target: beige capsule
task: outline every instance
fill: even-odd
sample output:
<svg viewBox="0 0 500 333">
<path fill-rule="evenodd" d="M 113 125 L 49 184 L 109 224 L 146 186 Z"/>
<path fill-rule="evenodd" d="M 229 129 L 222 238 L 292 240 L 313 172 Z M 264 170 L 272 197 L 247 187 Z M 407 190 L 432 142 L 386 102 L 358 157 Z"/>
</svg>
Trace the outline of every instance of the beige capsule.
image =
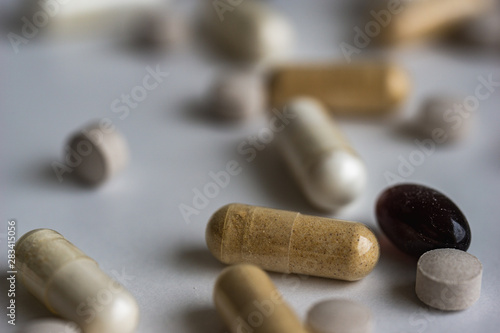
<svg viewBox="0 0 500 333">
<path fill-rule="evenodd" d="M 286 303 L 266 273 L 256 266 L 242 264 L 226 268 L 217 279 L 214 289 L 214 300 L 217 310 L 232 333 L 248 332 L 259 333 L 306 333 L 299 320 Z"/>
<path fill-rule="evenodd" d="M 364 224 L 327 218 L 303 215 L 300 213 L 234 203 L 221 208 L 210 218 L 206 231 L 206 242 L 211 253 L 220 261 L 226 264 L 249 263 L 271 271 L 302 274 L 353 281 L 363 278 L 373 270 L 379 258 L 379 244 L 374 234 Z"/>
<path fill-rule="evenodd" d="M 380 36 L 380 42 L 393 44 L 398 43 L 405 43 L 414 40 L 443 35 L 483 13 L 492 6 L 492 0 L 429 0 L 411 1 L 407 0 L 401 2 L 401 5 L 395 10 L 391 16 L 387 26 L 382 28 Z"/>
<path fill-rule="evenodd" d="M 292 64 L 276 68 L 270 72 L 268 84 L 270 107 L 281 108 L 291 99 L 298 96 L 306 96 L 315 98 L 327 106 L 333 114 L 349 116 L 370 115 L 375 116 L 390 113 L 405 101 L 410 91 L 410 80 L 407 72 L 398 66 L 384 63 L 368 63 L 336 64 Z"/>
<path fill-rule="evenodd" d="M 19 278 L 29 291 L 45 305 L 52 312 L 79 325 L 84 333 L 130 333 L 134 332 L 139 320 L 139 308 L 134 298 L 124 287 L 104 273 L 95 262 L 56 231 L 48 229 L 36 229 L 25 234 L 16 242 L 16 266 Z"/>
</svg>

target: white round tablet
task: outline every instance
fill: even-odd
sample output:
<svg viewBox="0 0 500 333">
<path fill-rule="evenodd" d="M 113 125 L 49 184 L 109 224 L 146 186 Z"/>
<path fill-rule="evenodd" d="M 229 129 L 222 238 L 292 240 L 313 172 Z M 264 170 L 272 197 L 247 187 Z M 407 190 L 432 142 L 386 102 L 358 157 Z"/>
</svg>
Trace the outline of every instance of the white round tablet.
<svg viewBox="0 0 500 333">
<path fill-rule="evenodd" d="M 74 171 L 79 180 L 92 185 L 100 184 L 124 168 L 128 161 L 128 148 L 124 137 L 112 127 L 106 126 L 99 122 L 86 127 L 76 133 L 70 138 L 66 153 L 65 161 Z"/>
<path fill-rule="evenodd" d="M 367 333 L 372 331 L 372 314 L 370 309 L 359 303 L 351 300 L 343 299 L 332 299 L 320 302 L 314 305 L 309 311 L 307 315 L 306 323 L 308 330 L 312 333 Z"/>
<path fill-rule="evenodd" d="M 54 318 L 46 318 L 32 321 L 24 325 L 16 332 L 19 333 L 81 333 L 81 329 L 74 323 L 72 322 Z"/>
<path fill-rule="evenodd" d="M 258 73 L 247 70 L 237 70 L 223 74 L 217 79 L 212 89 L 212 113 L 222 118 L 235 120 L 246 119 L 253 117 L 259 114 L 263 114 L 266 106 L 266 97 L 263 79 Z"/>
<path fill-rule="evenodd" d="M 426 304 L 432 307 L 443 310 L 462 310 L 468 308 L 478 300 L 480 296 L 482 273 L 482 264 L 476 257 L 466 252 L 456 249 L 447 248 L 443 249 L 437 249 L 426 252 L 420 258 L 417 265 L 416 286 L 416 293 L 419 299 Z"/>
</svg>

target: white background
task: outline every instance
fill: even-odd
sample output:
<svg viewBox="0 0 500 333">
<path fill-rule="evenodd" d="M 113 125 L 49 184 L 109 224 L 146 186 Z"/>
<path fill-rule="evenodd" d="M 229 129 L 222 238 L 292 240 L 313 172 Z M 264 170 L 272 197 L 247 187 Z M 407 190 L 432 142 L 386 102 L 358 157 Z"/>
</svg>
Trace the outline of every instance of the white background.
<svg viewBox="0 0 500 333">
<path fill-rule="evenodd" d="M 126 48 L 105 43 L 65 43 L 47 42 L 37 37 L 15 53 L 5 37 L 8 31 L 4 27 L 0 43 L 1 179 L 0 241 L 5 244 L 8 219 L 17 219 L 18 237 L 34 228 L 54 228 L 97 261 L 106 273 L 125 275 L 124 285 L 136 296 L 141 309 L 139 332 L 226 332 L 213 306 L 212 290 L 215 279 L 224 266 L 216 261 L 207 250 L 204 239 L 206 221 L 215 210 L 231 201 L 319 214 L 306 202 L 275 150 L 267 146 L 251 164 L 235 150 L 239 144 L 266 126 L 264 119 L 242 125 L 226 126 L 207 121 L 198 111 L 214 78 L 225 64 L 197 47 L 163 55 L 141 55 Z M 480 259 L 485 267 L 481 299 L 467 311 L 445 313 L 429 309 L 414 295 L 415 261 L 399 253 L 381 237 L 382 256 L 374 271 L 362 281 L 352 283 L 311 277 L 304 279 L 272 273 L 271 278 L 302 319 L 311 305 L 327 297 L 344 297 L 360 301 L 371 308 L 376 319 L 375 332 L 493 332 L 499 327 L 500 225 L 498 218 L 500 186 L 500 114 L 498 109 L 500 94 L 498 90 L 488 99 L 481 102 L 473 132 L 462 142 L 437 148 L 406 180 L 432 186 L 445 193 L 463 210 L 471 225 L 472 241 L 469 251 Z M 464 96 L 474 94 L 478 76 L 500 78 L 499 56 L 469 49 L 460 51 L 439 45 L 402 48 L 389 54 L 379 51 L 377 55 L 388 55 L 409 70 L 414 88 L 402 111 L 402 118 L 410 117 L 428 94 L 456 94 Z M 126 170 L 100 188 L 88 189 L 66 179 L 60 184 L 51 168 L 52 161 L 62 161 L 62 150 L 68 135 L 92 119 L 109 118 L 128 140 L 132 159 Z M 374 213 L 374 205 L 378 194 L 388 186 L 383 173 L 397 173 L 400 157 L 407 159 L 417 148 L 412 138 L 398 133 L 398 122 L 339 120 L 342 129 L 366 163 L 369 175 L 368 187 L 359 199 L 333 217 L 366 223 L 380 236 Z M 349 33 L 356 23 L 349 20 L 350 8 L 340 1 L 283 1 L 270 2 L 291 20 L 296 32 L 296 47 L 292 57 L 298 59 L 333 59 L 344 61 L 338 44 L 343 41 L 353 43 Z M 208 172 L 224 170 L 227 161 L 238 160 L 244 170 L 187 224 L 179 212 L 180 203 L 191 204 L 194 188 L 201 189 L 209 180 Z M 170 72 L 168 78 L 123 120 L 111 111 L 111 102 L 141 83 L 149 65 Z M 17 325 L 51 314 L 18 284 L 17 296 Z M 191 15 L 199 1 L 175 1 L 182 13 Z M 6 277 L 7 246 L 1 245 L 0 276 Z M 3 314 L 0 321 L 0 332 L 14 332 Z M 5 312 L 7 287 L 3 277 L 0 302 Z M 11 12 L 13 1 L 3 1 L 2 16 Z M 375 52 L 364 49 L 360 55 L 367 58 Z"/>
</svg>

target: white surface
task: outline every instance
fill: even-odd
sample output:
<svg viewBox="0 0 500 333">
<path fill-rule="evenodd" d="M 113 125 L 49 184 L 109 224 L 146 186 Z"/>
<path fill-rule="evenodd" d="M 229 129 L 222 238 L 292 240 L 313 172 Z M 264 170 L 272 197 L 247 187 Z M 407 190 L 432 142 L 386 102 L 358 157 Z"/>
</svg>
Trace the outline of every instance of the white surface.
<svg viewBox="0 0 500 333">
<path fill-rule="evenodd" d="M 251 153 L 239 154 L 236 147 L 267 125 L 258 121 L 242 126 L 218 126 L 198 116 L 191 105 L 205 95 L 222 62 L 199 52 L 142 57 L 127 49 L 99 44 L 72 45 L 46 44 L 36 37 L 15 54 L 5 38 L 0 41 L 1 179 L 0 231 L 2 239 L 0 267 L 1 285 L 0 300 L 5 306 L 7 299 L 5 237 L 8 219 L 15 218 L 18 224 L 18 237 L 33 228 L 48 227 L 58 231 L 98 262 L 104 271 L 120 280 L 137 298 L 141 311 L 140 332 L 226 332 L 212 302 L 213 283 L 223 267 L 208 252 L 204 240 L 205 226 L 211 214 L 225 203 L 238 202 L 316 213 L 307 203 L 276 153 L 269 147 L 261 151 L 255 160 L 248 162 Z M 472 230 L 472 242 L 469 252 L 480 259 L 484 268 L 482 295 L 478 302 L 465 312 L 444 313 L 429 309 L 414 294 L 416 262 L 393 250 L 382 236 L 382 257 L 374 271 L 362 281 L 352 283 L 318 278 L 270 275 L 289 303 L 303 319 L 310 305 L 329 296 L 356 299 L 371 308 L 375 319 L 374 332 L 495 332 L 499 325 L 500 227 L 498 220 L 498 202 L 500 195 L 500 113 L 498 109 L 500 94 L 499 88 L 489 99 L 481 102 L 478 122 L 472 136 L 457 144 L 439 148 L 414 170 L 408 181 L 423 183 L 447 194 L 465 212 Z M 60 184 L 49 166 L 54 160 L 61 161 L 63 145 L 69 134 L 91 120 L 108 117 L 127 138 L 131 151 L 131 162 L 126 170 L 99 189 L 83 188 L 68 180 Z M 413 76 L 414 89 L 404 111 L 411 114 L 426 95 L 436 92 L 474 94 L 478 76 L 492 76 L 500 82 L 499 57 L 471 51 L 457 53 L 444 48 L 415 47 L 394 52 L 392 56 L 406 66 Z M 343 121 L 339 123 L 349 140 L 367 164 L 369 178 L 366 192 L 355 202 L 334 217 L 364 222 L 380 235 L 373 212 L 376 196 L 388 185 L 383 175 L 387 171 L 397 173 L 400 156 L 407 159 L 417 147 L 412 139 L 398 134 L 395 128 L 377 121 Z M 343 59 L 338 45 L 353 28 L 342 1 L 272 1 L 291 20 L 297 33 L 295 57 L 302 59 Z M 195 187 L 200 189 L 211 180 L 208 172 L 224 170 L 227 162 L 234 159 L 240 163 L 242 170 L 188 225 L 179 212 L 180 203 L 190 204 Z M 124 112 L 112 112 L 111 105 L 113 101 L 142 83 L 148 65 L 155 69 L 157 64 L 170 75 L 123 119 Z M 18 324 L 51 314 L 18 284 L 16 298 Z M 2 314 L 0 332 L 14 332 Z M 183 9 L 189 9 L 199 1 L 182 1 Z M 361 55 L 369 55 L 369 50 L 362 50 Z"/>
</svg>

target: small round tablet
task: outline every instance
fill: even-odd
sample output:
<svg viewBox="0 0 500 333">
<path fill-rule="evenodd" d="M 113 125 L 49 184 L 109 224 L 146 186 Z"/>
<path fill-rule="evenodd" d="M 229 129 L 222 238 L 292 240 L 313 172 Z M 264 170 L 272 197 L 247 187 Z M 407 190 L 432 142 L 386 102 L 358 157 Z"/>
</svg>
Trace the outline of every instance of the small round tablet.
<svg viewBox="0 0 500 333">
<path fill-rule="evenodd" d="M 475 118 L 473 113 L 467 111 L 464 106 L 464 98 L 457 96 L 430 96 L 424 102 L 414 124 L 416 130 L 423 136 L 433 139 L 438 142 L 455 141 L 465 137 L 471 130 Z"/>
<path fill-rule="evenodd" d="M 92 185 L 96 185 L 103 182 L 124 168 L 128 161 L 128 148 L 124 137 L 112 127 L 101 126 L 101 123 L 93 123 L 74 134 L 69 141 L 69 149 L 66 149 L 66 161 L 71 163 L 70 167 L 74 168 L 75 174 L 79 180 Z"/>
<path fill-rule="evenodd" d="M 372 314 L 370 309 L 359 303 L 351 300 L 343 299 L 332 299 L 320 302 L 314 305 L 309 311 L 307 315 L 306 323 L 308 330 L 312 333 L 367 333 L 372 331 Z"/>
<path fill-rule="evenodd" d="M 81 333 L 81 329 L 74 323 L 72 322 L 54 318 L 46 318 L 32 321 L 24 325 L 18 330 L 15 332 L 20 333 Z"/>
<path fill-rule="evenodd" d="M 227 119 L 239 120 L 253 117 L 264 112 L 266 101 L 266 97 L 263 80 L 258 73 L 246 70 L 237 70 L 223 74 L 217 79 L 212 89 L 212 110 L 213 114 L 222 118 Z"/>
<path fill-rule="evenodd" d="M 432 307 L 443 310 L 462 310 L 468 308 L 478 300 L 480 296 L 482 273 L 482 264 L 475 256 L 460 250 L 447 248 L 445 249 L 437 249 L 424 253 L 420 258 L 417 265 L 416 286 L 416 293 L 419 299 L 426 304 Z"/>
</svg>

